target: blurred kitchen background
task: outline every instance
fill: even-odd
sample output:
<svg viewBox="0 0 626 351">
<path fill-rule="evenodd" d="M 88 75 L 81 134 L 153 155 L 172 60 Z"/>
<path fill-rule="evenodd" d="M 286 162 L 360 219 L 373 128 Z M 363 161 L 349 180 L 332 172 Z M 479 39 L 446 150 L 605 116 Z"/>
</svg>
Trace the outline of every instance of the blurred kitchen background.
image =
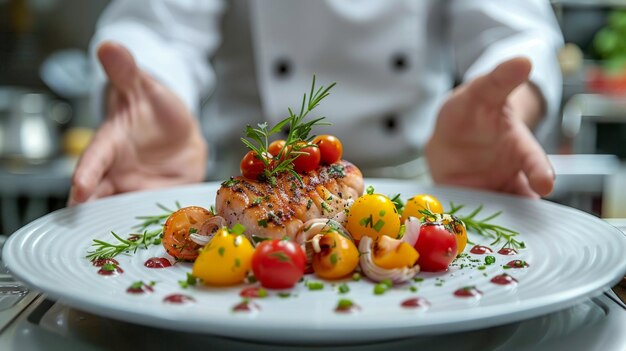
<svg viewBox="0 0 626 351">
<path fill-rule="evenodd" d="M 103 0 L 0 0 L 0 233 L 8 234 L 30 221 L 65 205 L 73 167 L 80 152 L 88 142 L 97 123 L 88 105 L 89 68 L 86 51 L 96 20 L 108 1 Z M 562 51 L 560 59 L 564 78 L 561 122 L 556 138 L 558 147 L 549 151 L 558 176 L 555 190 L 550 199 L 605 217 L 626 217 L 626 103 L 626 0 L 552 0 L 553 7 L 561 26 L 567 44 Z"/>
</svg>

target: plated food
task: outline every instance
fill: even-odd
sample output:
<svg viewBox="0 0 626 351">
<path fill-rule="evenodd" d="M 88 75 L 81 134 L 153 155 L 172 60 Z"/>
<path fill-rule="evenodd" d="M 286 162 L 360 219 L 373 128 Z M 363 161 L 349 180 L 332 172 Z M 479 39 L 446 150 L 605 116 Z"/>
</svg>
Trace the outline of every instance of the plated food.
<svg viewBox="0 0 626 351">
<path fill-rule="evenodd" d="M 194 205 L 172 211 L 166 216 L 144 217 L 144 234 L 137 233 L 124 240 L 115 234 L 116 239 L 129 246 L 124 250 L 97 239 L 87 257 L 101 268 L 100 275 L 122 274 L 122 269 L 112 257 L 142 247 L 134 243 L 162 244 L 167 257 L 153 257 L 144 263 L 146 267 L 161 268 L 170 267 L 172 261 L 193 262 L 192 269 L 180 286 L 238 286 L 258 282 L 255 286 L 246 286 L 241 294 L 244 298 L 268 296 L 264 289 L 292 289 L 308 275 L 320 281 L 306 284 L 310 290 L 325 283 L 341 284 L 341 290 L 350 290 L 344 281 L 366 279 L 373 284 L 373 294 L 382 294 L 395 286 L 411 284 L 419 272 L 446 272 L 453 262 L 470 261 L 464 252 L 468 241 L 467 228 L 493 239 L 492 243 L 501 245 L 499 252 L 515 253 L 526 246 L 516 239 L 518 232 L 490 223 L 499 213 L 477 220 L 481 207 L 464 217 L 456 214 L 463 206 L 451 204 L 448 212 L 436 197 L 428 194 L 417 194 L 403 201 L 400 194 L 389 196 L 377 193 L 371 185 L 366 188 L 360 169 L 342 158 L 343 145 L 337 137 L 330 135 L 310 135 L 313 127 L 324 124 L 324 117 L 307 120 L 307 116 L 329 93 L 332 86 L 316 88 L 314 79 L 309 96 L 305 94 L 300 112 L 296 114 L 289 108 L 289 116 L 270 128 L 265 122 L 254 128 L 248 125 L 243 142 L 251 150 L 241 159 L 241 174 L 222 182 L 216 193 L 215 206 L 209 209 Z M 479 290 L 469 285 L 455 292 L 456 297 L 480 296 Z M 343 298 L 337 305 L 337 312 L 353 311 L 358 306 Z M 153 288 L 140 280 L 129 287 L 129 292 L 140 293 Z M 423 307 L 428 304 L 425 299 L 402 302 L 404 307 Z M 486 254 L 494 251 L 487 246 L 475 246 L 469 251 L 475 254 Z M 270 142 L 270 138 L 284 128 L 290 130 L 286 138 Z M 496 279 L 500 285 L 514 284 L 516 280 L 503 275 Z M 160 220 L 165 220 L 160 232 L 148 232 L 145 224 L 158 226 Z M 250 305 L 237 304 L 232 310 L 250 311 Z M 496 262 L 492 255 L 486 257 L 484 264 L 488 265 Z M 484 265 L 468 263 L 468 267 L 483 269 Z M 517 268 L 527 267 L 525 263 L 511 265 Z"/>
</svg>

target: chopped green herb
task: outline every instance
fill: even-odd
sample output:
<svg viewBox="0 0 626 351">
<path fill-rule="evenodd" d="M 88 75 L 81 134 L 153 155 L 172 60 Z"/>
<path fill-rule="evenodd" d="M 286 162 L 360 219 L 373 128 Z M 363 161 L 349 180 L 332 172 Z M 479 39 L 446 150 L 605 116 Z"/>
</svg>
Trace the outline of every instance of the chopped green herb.
<svg viewBox="0 0 626 351">
<path fill-rule="evenodd" d="M 424 280 L 424 279 L 420 277 L 417 277 L 413 278 L 413 281 L 416 282 L 423 282 Z"/>
<path fill-rule="evenodd" d="M 337 253 L 333 253 L 330 255 L 330 259 L 331 263 L 333 266 L 337 264 L 338 262 L 338 258 Z"/>
<path fill-rule="evenodd" d="M 349 286 L 345 283 L 343 283 L 339 285 L 338 289 L 339 293 L 344 294 L 349 292 L 350 290 Z"/>
<path fill-rule="evenodd" d="M 268 294 L 267 290 L 261 287 L 261 288 L 258 289 L 258 297 L 263 298 L 268 296 Z"/>
<path fill-rule="evenodd" d="M 285 252 L 281 251 L 277 251 L 270 254 L 268 255 L 274 257 L 275 257 L 281 262 L 291 262 L 291 260 L 290 258 Z"/>
<path fill-rule="evenodd" d="M 334 178 L 342 178 L 346 176 L 345 169 L 345 167 L 341 164 L 336 163 L 336 164 L 331 165 L 328 170 L 329 175 Z"/>
<path fill-rule="evenodd" d="M 380 232 L 380 231 L 383 227 L 385 224 L 385 222 L 381 219 L 380 219 L 375 223 L 377 224 L 374 224 L 373 228 L 376 232 Z"/>
<path fill-rule="evenodd" d="M 373 217 L 371 214 L 367 217 L 362 218 L 359 222 L 360 225 L 367 228 L 369 226 L 371 229 L 373 226 Z"/>
<path fill-rule="evenodd" d="M 142 289 L 144 285 L 143 281 L 135 281 L 137 282 L 133 282 L 130 286 L 129 289 L 137 290 L 138 289 Z"/>
<path fill-rule="evenodd" d="M 240 235 L 244 234 L 246 227 L 239 223 L 237 223 L 231 228 L 230 228 L 229 232 L 233 234 Z"/>
<path fill-rule="evenodd" d="M 389 279 L 383 279 L 380 283 L 385 285 L 389 288 L 392 288 L 393 286 L 393 282 Z"/>
<path fill-rule="evenodd" d="M 239 258 L 235 258 L 235 267 L 239 268 L 241 266 L 241 262 Z"/>
<path fill-rule="evenodd" d="M 276 294 L 278 295 L 276 296 L 279 296 L 281 298 L 287 298 L 291 296 L 291 293 L 287 292 L 280 292 Z"/>
<path fill-rule="evenodd" d="M 307 283 L 307 285 L 308 289 L 312 291 L 315 290 L 321 290 L 324 288 L 324 284 L 322 282 L 312 281 L 311 281 Z"/>
<path fill-rule="evenodd" d="M 490 256 L 486 256 L 484 260 L 486 265 L 490 265 L 496 262 L 496 260 L 494 256 L 488 255 Z"/>
<path fill-rule="evenodd" d="M 104 263 L 106 264 L 102 265 L 102 269 L 105 271 L 115 271 L 117 267 L 115 264 L 109 263 Z"/>
<path fill-rule="evenodd" d="M 383 294 L 389 289 L 387 285 L 386 284 L 378 283 L 380 284 L 376 284 L 374 287 L 373 293 L 376 295 L 381 295 Z"/>
<path fill-rule="evenodd" d="M 482 265 L 477 267 L 479 271 L 480 270 L 485 270 L 486 268 L 486 266 Z"/>
<path fill-rule="evenodd" d="M 370 185 L 366 189 L 366 194 L 370 195 L 374 194 L 375 191 L 374 187 Z"/>
<path fill-rule="evenodd" d="M 352 280 L 355 281 L 360 281 L 362 278 L 361 274 L 357 272 L 355 272 L 352 276 Z"/>
<path fill-rule="evenodd" d="M 267 228 L 267 220 L 265 219 L 260 219 L 262 220 L 258 220 L 257 223 L 260 227 Z"/>
<path fill-rule="evenodd" d="M 225 248 L 223 247 L 219 247 L 218 250 L 219 255 L 223 257 L 225 252 Z"/>
<path fill-rule="evenodd" d="M 379 216 L 381 217 L 385 216 L 386 212 L 385 210 L 380 210 L 379 212 Z"/>
<path fill-rule="evenodd" d="M 233 186 L 239 183 L 239 180 L 238 180 L 233 177 L 230 178 L 230 179 L 221 183 L 221 185 L 228 188 Z"/>
<path fill-rule="evenodd" d="M 307 211 L 308 210 L 310 209 L 313 203 L 314 202 L 310 199 L 308 199 L 306 207 Z"/>
<path fill-rule="evenodd" d="M 354 304 L 351 300 L 347 299 L 341 299 L 338 301 L 337 308 L 338 309 L 349 309 L 353 307 L 354 305 Z"/>
<path fill-rule="evenodd" d="M 418 288 L 414 286 L 412 286 L 409 288 L 411 292 L 417 292 L 418 290 Z"/>
<path fill-rule="evenodd" d="M 186 279 L 184 280 L 179 280 L 178 283 L 184 290 L 190 286 L 194 286 L 198 283 L 197 282 L 198 279 L 190 273 L 188 273 L 190 272 L 186 273 Z"/>
</svg>

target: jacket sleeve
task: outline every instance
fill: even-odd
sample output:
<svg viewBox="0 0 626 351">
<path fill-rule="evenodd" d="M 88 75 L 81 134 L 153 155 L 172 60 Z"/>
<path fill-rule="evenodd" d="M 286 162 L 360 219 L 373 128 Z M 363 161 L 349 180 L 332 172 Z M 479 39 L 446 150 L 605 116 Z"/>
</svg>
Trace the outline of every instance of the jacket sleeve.
<svg viewBox="0 0 626 351">
<path fill-rule="evenodd" d="M 465 81 L 486 73 L 504 60 L 517 56 L 524 56 L 530 59 L 533 66 L 530 79 L 538 88 L 543 95 L 546 105 L 546 115 L 535 129 L 535 134 L 541 142 L 554 129 L 560 104 L 562 89 L 562 80 L 556 54 L 563 43 L 562 35 L 548 0 L 456 0 L 450 4 L 451 41 L 455 55 L 457 75 Z"/>
<path fill-rule="evenodd" d="M 201 94 L 208 94 L 215 84 L 215 75 L 209 64 L 209 58 L 216 50 L 220 42 L 219 21 L 224 5 L 222 0 L 115 0 L 105 10 L 98 21 L 95 34 L 90 46 L 91 55 L 95 66 L 93 99 L 96 113 L 102 114 L 102 94 L 106 79 L 100 66 L 95 60 L 95 50 L 102 41 L 110 40 L 120 43 L 129 49 L 140 67 L 174 91 L 195 114 L 199 111 Z"/>
</svg>

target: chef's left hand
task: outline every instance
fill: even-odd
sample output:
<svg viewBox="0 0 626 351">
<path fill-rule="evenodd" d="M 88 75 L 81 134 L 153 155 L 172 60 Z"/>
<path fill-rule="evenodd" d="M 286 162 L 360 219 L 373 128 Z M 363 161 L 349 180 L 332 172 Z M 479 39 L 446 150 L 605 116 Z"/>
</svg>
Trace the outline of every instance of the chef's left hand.
<svg viewBox="0 0 626 351">
<path fill-rule="evenodd" d="M 543 112 L 543 101 L 537 90 L 528 81 L 531 68 L 531 62 L 523 58 L 515 58 L 502 63 L 489 73 L 457 87 L 443 105 L 440 111 L 433 134 L 426 147 L 426 155 L 433 179 L 437 183 L 463 186 L 518 194 L 531 197 L 545 196 L 551 192 L 554 184 L 554 171 L 545 153 L 526 124 L 536 122 Z"/>
</svg>

